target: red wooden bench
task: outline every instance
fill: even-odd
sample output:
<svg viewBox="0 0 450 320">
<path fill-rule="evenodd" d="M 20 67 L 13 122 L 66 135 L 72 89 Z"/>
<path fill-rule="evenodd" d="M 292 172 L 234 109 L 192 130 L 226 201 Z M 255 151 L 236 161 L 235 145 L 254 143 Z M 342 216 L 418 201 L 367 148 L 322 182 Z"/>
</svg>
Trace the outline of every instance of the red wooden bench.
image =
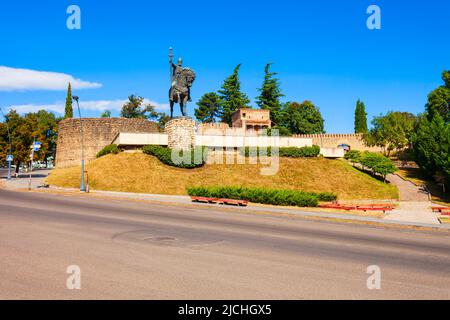
<svg viewBox="0 0 450 320">
<path fill-rule="evenodd" d="M 216 203 L 218 199 L 213 198 L 199 197 L 194 196 L 192 198 L 191 196 L 191 200 L 194 202 L 207 203 Z"/>
<path fill-rule="evenodd" d="M 373 207 L 375 206 L 365 207 L 362 206 L 355 208 L 359 211 L 365 211 L 363 212 L 372 211 L 383 211 L 381 212 L 386 213 L 386 211 L 391 211 L 394 209 L 391 207 Z"/>
<path fill-rule="evenodd" d="M 344 210 L 349 211 L 354 210 L 357 208 L 353 206 L 346 206 L 334 204 L 323 204 L 318 206 L 320 207 L 318 208 L 335 209 Z"/>
<path fill-rule="evenodd" d="M 392 204 L 368 204 L 363 206 L 358 206 L 360 207 L 377 208 L 388 208 L 395 209 L 396 206 Z"/>
<path fill-rule="evenodd" d="M 450 213 L 450 207 L 432 207 L 433 212 L 443 213 L 447 213 L 446 214 Z"/>
<path fill-rule="evenodd" d="M 370 211 L 383 211 L 384 214 L 387 211 L 391 211 L 395 209 L 395 205 L 385 204 L 370 204 L 362 206 L 349 206 L 337 204 L 323 204 L 318 206 L 321 208 L 336 209 L 341 210 L 352 211 L 350 210 L 363 211 L 365 212 Z"/>
<path fill-rule="evenodd" d="M 191 199 L 194 202 L 207 203 L 211 203 L 225 205 L 229 205 L 246 206 L 248 205 L 248 201 L 244 200 L 224 199 L 212 198 L 202 197 L 192 196 Z"/>
</svg>

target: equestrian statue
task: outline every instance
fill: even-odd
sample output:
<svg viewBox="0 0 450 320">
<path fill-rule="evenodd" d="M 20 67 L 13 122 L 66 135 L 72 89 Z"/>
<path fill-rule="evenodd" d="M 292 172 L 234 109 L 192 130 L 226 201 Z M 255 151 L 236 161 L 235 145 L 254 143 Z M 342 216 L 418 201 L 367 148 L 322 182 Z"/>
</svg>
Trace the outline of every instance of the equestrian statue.
<svg viewBox="0 0 450 320">
<path fill-rule="evenodd" d="M 183 67 L 182 64 L 183 63 L 182 58 L 179 58 L 177 64 L 173 64 L 173 53 L 172 48 L 170 48 L 169 61 L 170 65 L 171 87 L 169 92 L 169 96 L 171 113 L 171 117 L 173 120 L 173 114 L 174 106 L 177 102 L 180 106 L 180 109 L 183 116 L 187 116 L 187 103 L 192 101 L 191 98 L 190 92 L 192 85 L 195 81 L 196 75 L 194 71 L 187 67 Z"/>
</svg>

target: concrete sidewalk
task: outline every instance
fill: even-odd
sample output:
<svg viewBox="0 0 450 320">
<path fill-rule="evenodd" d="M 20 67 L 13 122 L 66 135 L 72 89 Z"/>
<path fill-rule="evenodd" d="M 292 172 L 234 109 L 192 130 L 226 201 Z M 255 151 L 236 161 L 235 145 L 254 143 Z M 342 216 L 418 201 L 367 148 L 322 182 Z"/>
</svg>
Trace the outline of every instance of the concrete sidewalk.
<svg viewBox="0 0 450 320">
<path fill-rule="evenodd" d="M 399 207 L 399 208 L 393 211 L 384 218 L 384 220 L 391 221 L 405 221 L 403 222 L 413 221 L 419 223 L 440 225 L 438 218 L 440 215 L 436 213 L 433 213 L 431 208 L 433 205 L 433 203 L 429 201 L 411 201 L 407 202 L 405 201 L 401 201 Z"/>
<path fill-rule="evenodd" d="M 387 176 L 388 181 L 398 187 L 400 198 L 400 204 L 398 208 L 386 216 L 384 220 L 393 221 L 401 221 L 408 222 L 413 221 L 419 223 L 440 225 L 438 218 L 440 214 L 433 213 L 431 208 L 433 204 L 430 200 L 429 194 L 421 187 L 416 185 L 410 181 L 404 179 L 395 173 Z"/>
<path fill-rule="evenodd" d="M 17 190 L 20 189 L 28 189 L 30 182 L 30 173 L 21 172 L 17 178 L 13 176 L 11 180 L 6 180 L 6 177 L 2 177 L 2 181 L 3 181 L 7 189 Z M 51 170 L 45 170 L 39 169 L 32 172 L 31 177 L 31 189 L 39 189 L 43 187 L 44 181 L 47 177 L 50 174 Z"/>
</svg>

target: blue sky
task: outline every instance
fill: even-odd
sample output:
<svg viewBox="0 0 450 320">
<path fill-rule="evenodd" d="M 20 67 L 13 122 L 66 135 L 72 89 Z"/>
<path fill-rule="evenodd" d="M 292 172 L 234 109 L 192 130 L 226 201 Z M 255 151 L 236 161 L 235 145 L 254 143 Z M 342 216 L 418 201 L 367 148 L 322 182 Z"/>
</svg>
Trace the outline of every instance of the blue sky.
<svg viewBox="0 0 450 320">
<path fill-rule="evenodd" d="M 254 102 L 262 81 L 265 63 L 274 62 L 273 70 L 278 72 L 286 101 L 312 100 L 320 109 L 325 119 L 326 131 L 332 133 L 352 132 L 354 107 L 358 97 L 365 102 L 369 117 L 392 110 L 422 113 L 428 92 L 441 84 L 440 75 L 444 69 L 450 69 L 450 0 L 412 1 L 402 0 L 306 1 L 274 0 L 246 1 L 154 1 L 60 0 L 22 1 L 1 1 L 0 8 L 0 67 L 0 104 L 5 110 L 14 105 L 24 112 L 43 106 L 50 110 L 60 110 L 65 98 L 65 81 L 72 77 L 85 82 L 77 82 L 75 93 L 81 97 L 84 116 L 99 116 L 103 108 L 117 108 L 129 94 L 136 93 L 155 103 L 162 111 L 166 108 L 169 83 L 168 48 L 172 46 L 177 57 L 181 54 L 185 63 L 196 71 L 198 77 L 191 92 L 195 103 L 203 93 L 218 90 L 223 81 L 238 63 L 242 63 L 241 74 L 242 88 Z M 382 30 L 368 30 L 366 9 L 371 3 L 381 7 Z M 68 30 L 66 26 L 67 8 L 71 3 L 81 7 L 81 30 Z M 43 76 L 36 71 L 52 71 L 36 83 L 36 77 Z M 191 103 L 187 111 L 192 115 L 195 104 Z M 118 115 L 118 109 L 113 109 L 113 115 Z M 21 76 L 35 79 L 25 81 Z"/>
</svg>

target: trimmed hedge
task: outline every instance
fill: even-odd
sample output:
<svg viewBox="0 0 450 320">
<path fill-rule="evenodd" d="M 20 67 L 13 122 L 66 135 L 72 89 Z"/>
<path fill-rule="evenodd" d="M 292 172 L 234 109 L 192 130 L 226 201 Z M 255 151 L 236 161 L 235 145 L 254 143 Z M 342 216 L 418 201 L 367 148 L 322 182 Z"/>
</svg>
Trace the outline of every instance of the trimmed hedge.
<svg viewBox="0 0 450 320">
<path fill-rule="evenodd" d="M 195 196 L 213 198 L 223 198 L 237 200 L 246 200 L 255 203 L 285 206 L 312 207 L 317 207 L 319 201 L 333 201 L 337 199 L 337 196 L 331 193 L 318 193 L 288 190 L 256 188 L 238 187 L 234 187 L 190 187 L 187 191 L 190 196 Z"/>
<path fill-rule="evenodd" d="M 311 147 L 304 147 L 300 148 L 294 147 L 283 147 L 279 148 L 279 156 L 282 157 L 300 158 L 313 157 L 318 157 L 320 154 L 320 146 L 313 146 Z M 260 154 L 260 148 L 252 147 L 247 147 L 243 149 L 245 157 L 255 156 Z M 265 154 L 269 156 L 273 155 L 270 147 L 265 150 L 261 150 L 262 152 L 261 154 Z"/>
<path fill-rule="evenodd" d="M 142 151 L 146 154 L 154 156 L 162 162 L 167 165 L 179 168 L 191 169 L 201 167 L 205 164 L 204 152 L 204 148 L 196 148 L 188 152 L 184 152 L 171 149 L 167 147 L 150 145 L 152 146 L 145 146 Z M 172 153 L 177 153 L 178 160 L 172 157 Z M 196 159 L 195 154 L 201 155 L 201 159 Z"/>
<path fill-rule="evenodd" d="M 99 158 L 109 154 L 117 154 L 121 152 L 117 145 L 116 144 L 112 144 L 105 147 L 99 152 L 98 153 L 96 157 Z"/>
</svg>

